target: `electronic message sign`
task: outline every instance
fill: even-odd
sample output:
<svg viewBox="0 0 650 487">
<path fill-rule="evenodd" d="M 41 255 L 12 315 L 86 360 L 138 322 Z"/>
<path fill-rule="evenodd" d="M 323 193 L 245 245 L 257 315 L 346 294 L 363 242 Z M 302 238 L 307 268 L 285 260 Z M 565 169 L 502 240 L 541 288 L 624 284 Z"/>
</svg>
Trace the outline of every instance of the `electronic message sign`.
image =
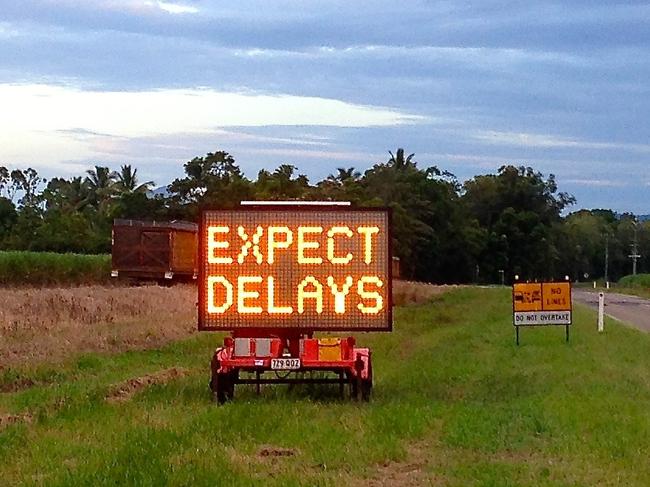
<svg viewBox="0 0 650 487">
<path fill-rule="evenodd" d="M 571 286 L 569 282 L 548 282 L 544 283 L 514 283 L 513 288 L 513 325 L 518 326 L 561 325 L 570 325 L 572 320 Z"/>
<path fill-rule="evenodd" d="M 315 330 L 388 330 L 392 329 L 390 212 L 385 209 L 324 206 L 243 206 L 233 210 L 206 210 L 202 212 L 200 225 L 199 330 L 232 330 L 258 328 Z"/>
</svg>

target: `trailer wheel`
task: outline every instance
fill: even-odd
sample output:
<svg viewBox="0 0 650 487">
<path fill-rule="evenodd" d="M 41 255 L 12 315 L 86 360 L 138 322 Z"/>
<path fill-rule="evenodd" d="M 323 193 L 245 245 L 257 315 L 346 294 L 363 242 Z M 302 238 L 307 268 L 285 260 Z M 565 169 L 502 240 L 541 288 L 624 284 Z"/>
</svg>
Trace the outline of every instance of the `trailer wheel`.
<svg viewBox="0 0 650 487">
<path fill-rule="evenodd" d="M 370 379 L 364 379 L 361 383 L 361 397 L 363 401 L 368 402 L 370 401 L 372 389 L 372 380 Z"/>
<path fill-rule="evenodd" d="M 213 401 L 218 404 L 222 404 L 233 397 L 234 391 L 234 382 L 230 379 L 229 374 L 217 373 L 212 376 L 210 383 L 210 387 L 212 394 Z"/>
<path fill-rule="evenodd" d="M 361 400 L 367 402 L 370 400 L 373 382 L 372 381 L 372 363 L 369 356 L 368 358 L 368 377 L 364 379 L 361 375 L 364 365 L 361 358 L 357 358 L 355 365 L 356 372 L 356 376 L 349 377 L 350 381 L 350 392 L 351 398 L 358 401 Z"/>
</svg>

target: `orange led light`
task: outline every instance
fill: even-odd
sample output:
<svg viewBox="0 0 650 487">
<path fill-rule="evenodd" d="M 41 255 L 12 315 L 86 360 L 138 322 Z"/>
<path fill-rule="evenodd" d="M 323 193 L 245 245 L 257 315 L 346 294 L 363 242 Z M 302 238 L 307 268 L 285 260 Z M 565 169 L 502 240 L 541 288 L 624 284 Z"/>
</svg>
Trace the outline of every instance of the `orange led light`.
<svg viewBox="0 0 650 487">
<path fill-rule="evenodd" d="M 275 261 L 275 249 L 288 249 L 293 242 L 293 233 L 287 226 L 270 226 L 268 229 L 268 237 L 267 262 L 272 265 Z M 275 235 L 280 235 L 285 234 L 285 240 L 277 240 Z"/>
<path fill-rule="evenodd" d="M 271 314 L 289 314 L 293 313 L 293 308 L 290 306 L 283 306 L 275 304 L 275 281 L 274 277 L 270 276 L 268 278 L 268 287 L 267 291 L 268 301 L 268 312 Z"/>
<path fill-rule="evenodd" d="M 228 249 L 230 245 L 227 240 L 219 240 L 217 237 L 218 234 L 225 234 L 229 233 L 230 229 L 228 226 L 209 226 L 207 232 L 208 232 L 207 249 L 208 252 L 207 257 L 208 264 L 229 264 L 233 261 L 231 257 L 216 256 L 214 252 L 223 249 Z"/>
<path fill-rule="evenodd" d="M 261 276 L 239 276 L 237 280 L 238 285 L 237 288 L 237 312 L 242 313 L 261 314 L 264 309 L 260 306 L 249 306 L 246 304 L 246 300 L 259 299 L 260 295 L 260 292 L 256 290 L 251 291 L 246 289 L 246 283 L 261 283 L 263 280 Z"/>
<path fill-rule="evenodd" d="M 363 245 L 364 261 L 367 265 L 372 263 L 372 236 L 379 233 L 379 228 L 376 226 L 368 227 L 370 226 L 364 226 L 362 227 L 358 227 L 357 230 L 359 234 L 363 235 Z"/>
<path fill-rule="evenodd" d="M 208 313 L 215 314 L 223 314 L 233 303 L 233 285 L 223 276 L 209 276 L 207 280 L 208 287 L 207 294 L 208 299 L 207 302 Z M 225 291 L 225 299 L 222 300 L 222 304 L 218 305 L 214 304 L 219 300 L 216 299 L 215 288 L 217 284 L 221 285 Z"/>
<path fill-rule="evenodd" d="M 254 258 L 255 257 L 257 264 L 261 264 L 263 261 L 263 256 L 260 251 L 259 246 L 260 240 L 263 234 L 263 228 L 259 225 L 252 237 L 252 243 L 247 235 L 243 226 L 238 226 L 238 235 L 245 243 L 241 246 L 241 250 L 237 258 L 238 264 L 243 264 L 245 257 L 249 254 L 249 250 L 252 249 Z"/>
<path fill-rule="evenodd" d="M 365 314 L 377 314 L 383 307 L 383 296 L 377 291 L 366 291 L 366 284 L 374 284 L 377 288 L 381 288 L 383 286 L 383 282 L 376 276 L 362 276 L 357 283 L 357 291 L 360 297 L 366 300 L 374 300 L 374 306 L 368 306 L 364 303 L 358 303 L 358 309 Z"/>
<path fill-rule="evenodd" d="M 334 237 L 337 235 L 344 235 L 350 239 L 353 235 L 352 231 L 346 226 L 335 226 L 330 229 L 327 233 L 327 256 L 329 261 L 334 264 L 340 264 L 344 265 L 349 263 L 353 257 L 351 253 L 347 253 L 346 257 L 335 256 L 335 241 Z"/>
<path fill-rule="evenodd" d="M 299 264 L 322 264 L 322 257 L 311 257 L 305 256 L 305 251 L 310 249 L 317 250 L 320 246 L 320 242 L 316 241 L 307 241 L 305 237 L 309 234 L 321 234 L 323 231 L 323 227 L 319 226 L 298 226 L 298 246 L 297 251 Z"/>
<path fill-rule="evenodd" d="M 328 276 L 327 283 L 330 288 L 333 295 L 335 299 L 335 306 L 334 306 L 336 314 L 341 314 L 345 313 L 345 298 L 349 293 L 349 291 L 353 284 L 352 276 L 346 276 L 344 284 L 342 284 L 340 291 L 334 280 L 333 276 Z"/>
<path fill-rule="evenodd" d="M 319 281 L 312 276 L 306 276 L 301 282 L 298 287 L 298 312 L 302 314 L 305 310 L 304 301 L 307 299 L 314 299 L 316 303 L 315 308 L 317 313 L 320 314 L 323 312 L 323 288 Z M 309 286 L 313 286 L 315 290 L 309 291 L 305 289 Z"/>
</svg>

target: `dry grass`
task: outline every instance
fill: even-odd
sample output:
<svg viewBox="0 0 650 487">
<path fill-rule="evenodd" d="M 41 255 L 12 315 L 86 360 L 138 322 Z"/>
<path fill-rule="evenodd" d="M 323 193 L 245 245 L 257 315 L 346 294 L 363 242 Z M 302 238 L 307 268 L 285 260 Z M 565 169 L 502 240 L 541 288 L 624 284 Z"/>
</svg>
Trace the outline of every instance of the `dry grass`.
<svg viewBox="0 0 650 487">
<path fill-rule="evenodd" d="M 411 304 L 422 304 L 428 302 L 435 296 L 445 292 L 456 286 L 442 285 L 443 286 L 417 282 L 397 280 L 393 282 L 393 301 L 394 305 L 399 306 Z"/>
<path fill-rule="evenodd" d="M 196 331 L 196 287 L 191 285 L 170 287 L 151 286 L 133 287 L 89 286 L 72 288 L 26 289 L 0 289 L 0 366 L 22 363 L 59 360 L 78 353 L 94 351 L 105 351 L 110 352 L 153 347 L 190 335 Z"/>
<path fill-rule="evenodd" d="M 31 423 L 33 419 L 29 413 L 15 414 L 4 414 L 0 413 L 0 431 L 8 426 L 20 423 Z"/>
<path fill-rule="evenodd" d="M 150 285 L 138 287 L 88 286 L 65 288 L 42 288 L 0 289 L 0 367 L 46 361 L 51 362 L 61 360 L 80 353 L 98 351 L 115 352 L 133 349 L 152 348 L 196 333 L 196 287 L 192 285 L 178 285 L 170 288 Z M 394 281 L 393 296 L 395 305 L 419 304 L 426 302 L 451 287 L 404 281 Z"/>
</svg>

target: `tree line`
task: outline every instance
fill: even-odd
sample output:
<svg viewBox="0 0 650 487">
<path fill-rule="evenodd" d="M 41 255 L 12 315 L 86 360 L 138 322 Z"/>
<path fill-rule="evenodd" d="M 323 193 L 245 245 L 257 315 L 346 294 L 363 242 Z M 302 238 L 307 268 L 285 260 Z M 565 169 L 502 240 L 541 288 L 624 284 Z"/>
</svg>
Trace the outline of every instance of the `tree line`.
<svg viewBox="0 0 650 487">
<path fill-rule="evenodd" d="M 462 184 L 453 175 L 434 166 L 419 167 L 414 154 L 407 155 L 401 148 L 362 173 L 352 168 L 338 168 L 335 173 L 313 184 L 291 164 L 282 164 L 273 171 L 262 169 L 255 180 L 247 179 L 230 153 L 219 151 L 195 158 L 184 164 L 184 176 L 173 181 L 162 194 L 152 194 L 153 181 L 140 181 L 135 168 L 124 164 L 117 172 L 98 165 L 81 177 L 42 179 L 32 167 L 25 170 L 0 168 L 0 250 L 22 250 L 91 253 L 110 253 L 112 221 L 117 218 L 196 221 L 202 206 L 235 207 L 243 200 L 304 200 L 349 201 L 358 206 L 387 206 L 393 208 L 393 249 L 400 260 L 402 277 L 423 281 L 456 283 L 473 282 L 510 282 L 515 274 L 525 279 L 560 279 L 567 275 L 573 280 L 588 280 L 606 277 L 615 280 L 631 272 L 630 246 L 636 239 L 641 257 L 638 263 L 638 271 L 650 271 L 650 222 L 637 222 L 632 214 L 617 215 L 612 210 L 582 210 L 562 216 L 576 201 L 571 195 L 558 191 L 554 175 L 546 176 L 530 167 L 505 165 L 495 174 L 478 175 Z"/>
</svg>

